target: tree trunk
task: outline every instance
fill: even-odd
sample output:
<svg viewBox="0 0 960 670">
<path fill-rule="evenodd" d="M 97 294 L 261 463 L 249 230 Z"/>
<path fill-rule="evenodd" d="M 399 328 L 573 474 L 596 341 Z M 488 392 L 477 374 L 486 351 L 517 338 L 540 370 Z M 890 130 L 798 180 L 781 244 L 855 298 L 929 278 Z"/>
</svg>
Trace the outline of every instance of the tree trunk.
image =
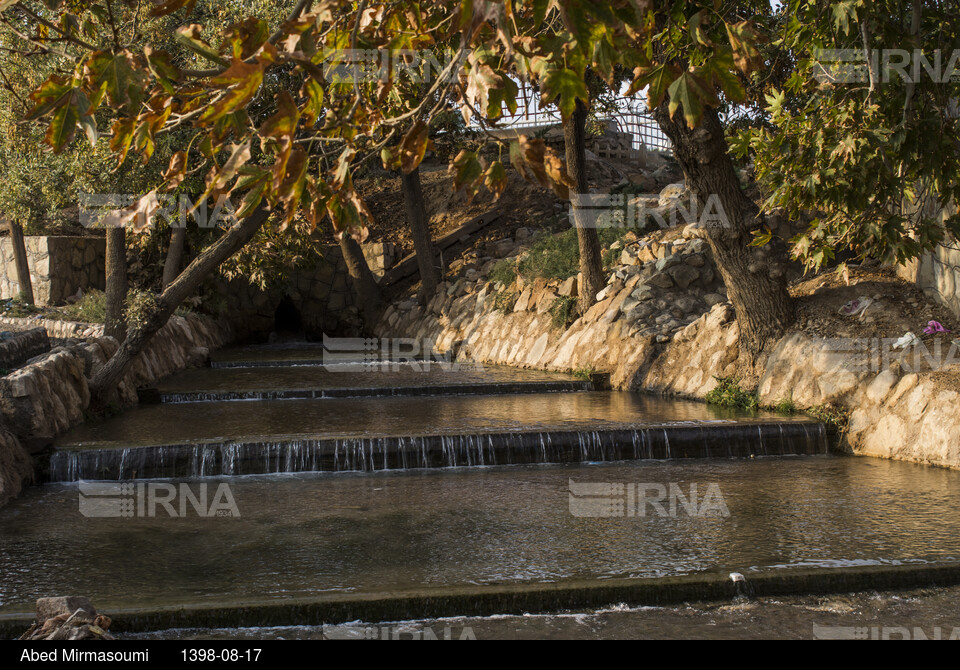
<svg viewBox="0 0 960 670">
<path fill-rule="evenodd" d="M 105 406 L 129 365 L 140 353 L 155 333 L 163 327 L 179 305 L 197 290 L 203 280 L 222 263 L 242 248 L 256 233 L 271 214 L 263 202 L 251 215 L 236 223 L 212 245 L 197 256 L 187 267 L 159 296 L 144 324 L 128 332 L 126 338 L 118 350 L 95 374 L 90 382 L 91 404 L 95 410 Z"/>
<path fill-rule="evenodd" d="M 115 227 L 106 229 L 106 249 L 105 270 L 106 276 L 105 299 L 105 335 L 116 338 L 120 343 L 124 340 L 126 328 L 124 316 L 124 303 L 126 299 L 128 286 L 125 235 L 125 227 Z"/>
<path fill-rule="evenodd" d="M 170 240 L 165 262 L 162 277 L 162 290 L 175 280 L 180 271 L 186 239 L 186 230 L 185 226 L 172 226 Z"/>
<path fill-rule="evenodd" d="M 11 221 L 8 223 L 15 260 L 20 301 L 25 304 L 34 305 L 34 297 L 23 230 L 21 224 Z"/>
<path fill-rule="evenodd" d="M 795 319 L 794 305 L 787 289 L 786 277 L 787 259 L 783 243 L 772 243 L 760 248 L 750 246 L 753 231 L 763 224 L 759 209 L 743 192 L 729 154 L 723 128 L 715 109 L 706 106 L 702 123 L 698 128 L 689 129 L 679 111 L 675 120 L 669 116 L 668 102 L 664 101 L 653 113 L 660 128 L 672 141 L 675 155 L 685 174 L 688 186 L 697 199 L 701 211 L 719 215 L 719 223 L 702 221 L 704 234 L 711 248 L 735 311 L 740 330 L 740 349 L 754 357 L 782 336 Z"/>
<path fill-rule="evenodd" d="M 434 297 L 439 279 L 439 272 L 434 260 L 436 255 L 436 251 L 431 238 L 425 204 L 422 192 L 419 168 L 408 174 L 401 174 L 403 192 L 408 224 L 411 231 L 421 279 L 421 284 L 418 300 L 420 304 L 424 304 Z"/>
<path fill-rule="evenodd" d="M 571 207 L 577 232 L 579 248 L 579 266 L 582 278 L 578 296 L 578 311 L 582 316 L 596 301 L 596 294 L 602 290 L 606 284 L 603 270 L 599 237 L 595 226 L 584 214 L 573 196 L 588 193 L 585 159 L 585 125 L 587 114 L 587 109 L 584 103 L 578 98 L 574 112 L 563 124 L 567 170 L 575 185 L 571 192 Z"/>
<path fill-rule="evenodd" d="M 366 331 L 371 332 L 380 315 L 381 297 L 380 289 L 368 265 L 358 242 L 349 235 L 345 234 L 340 237 L 339 243 L 351 279 L 354 295 L 361 313 Z"/>
</svg>

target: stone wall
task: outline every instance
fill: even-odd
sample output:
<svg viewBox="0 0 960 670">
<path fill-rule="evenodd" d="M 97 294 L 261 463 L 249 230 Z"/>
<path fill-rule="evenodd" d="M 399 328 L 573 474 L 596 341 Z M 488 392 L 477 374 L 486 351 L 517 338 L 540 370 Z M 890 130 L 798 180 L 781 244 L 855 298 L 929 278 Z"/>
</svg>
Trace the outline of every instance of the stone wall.
<svg viewBox="0 0 960 670">
<path fill-rule="evenodd" d="M 53 237 L 31 236 L 25 238 L 25 242 L 35 303 L 39 305 L 61 304 L 80 289 L 96 288 L 102 290 L 105 285 L 105 239 L 94 237 Z M 19 294 L 19 287 L 11 238 L 5 237 L 0 239 L 0 298 L 9 299 Z"/>
<path fill-rule="evenodd" d="M 117 341 L 110 337 L 96 337 L 55 348 L 29 365 L 0 379 L 0 505 L 18 493 L 23 482 L 32 475 L 32 466 L 23 468 L 24 454 L 33 454 L 48 448 L 55 437 L 83 421 L 90 402 L 89 380 L 117 349 Z M 184 317 L 174 316 L 154 337 L 126 373 L 119 386 L 119 399 L 124 406 L 137 403 L 137 390 L 188 366 L 203 364 L 212 349 L 220 347 L 234 339 L 229 323 L 195 315 Z"/>
<path fill-rule="evenodd" d="M 103 324 L 76 322 L 52 319 L 10 317 L 0 316 L 0 328 L 7 326 L 20 329 L 27 328 L 44 328 L 50 338 L 60 339 L 81 338 L 102 337 L 104 330 Z"/>
<path fill-rule="evenodd" d="M 265 341 L 274 330 L 278 307 L 285 299 L 298 311 L 305 334 L 319 338 L 323 333 L 344 335 L 359 332 L 360 324 L 347 268 L 339 247 L 330 245 L 323 250 L 323 259 L 314 265 L 294 271 L 284 282 L 265 290 L 242 277 L 219 283 L 218 290 L 225 307 L 224 316 L 231 324 L 239 341 Z"/>
<path fill-rule="evenodd" d="M 43 327 L 30 329 L 24 332 L 16 333 L 8 339 L 0 341 L 0 368 L 7 370 L 22 366 L 27 360 L 50 350 L 50 344 L 47 332 Z"/>
</svg>

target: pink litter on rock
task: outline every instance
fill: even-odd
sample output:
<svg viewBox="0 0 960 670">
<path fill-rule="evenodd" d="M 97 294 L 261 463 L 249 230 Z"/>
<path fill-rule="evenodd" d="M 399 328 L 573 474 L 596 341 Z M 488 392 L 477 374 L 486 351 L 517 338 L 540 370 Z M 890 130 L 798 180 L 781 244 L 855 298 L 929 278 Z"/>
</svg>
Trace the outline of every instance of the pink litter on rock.
<svg viewBox="0 0 960 670">
<path fill-rule="evenodd" d="M 951 331 L 945 328 L 942 324 L 934 320 L 928 322 L 928 327 L 924 329 L 924 333 L 929 335 L 941 333 L 950 333 Z"/>
</svg>

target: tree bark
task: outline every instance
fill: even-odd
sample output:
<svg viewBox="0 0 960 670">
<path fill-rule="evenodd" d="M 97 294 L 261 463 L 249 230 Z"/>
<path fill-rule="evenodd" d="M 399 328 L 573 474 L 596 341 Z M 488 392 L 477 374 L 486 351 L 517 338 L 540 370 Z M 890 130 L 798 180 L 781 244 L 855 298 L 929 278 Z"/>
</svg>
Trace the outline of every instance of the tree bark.
<svg viewBox="0 0 960 670">
<path fill-rule="evenodd" d="M 588 193 L 585 159 L 585 148 L 587 107 L 578 98 L 574 112 L 563 124 L 567 170 L 575 185 L 571 192 L 571 208 L 577 233 L 579 248 L 579 265 L 582 281 L 578 295 L 578 311 L 582 316 L 596 301 L 596 296 L 606 285 L 602 264 L 600 241 L 596 228 L 584 214 L 573 196 Z"/>
<path fill-rule="evenodd" d="M 162 289 L 165 289 L 168 285 L 174 281 L 180 272 L 184 250 L 186 237 L 186 230 L 185 226 L 175 226 L 171 228 L 170 241 L 166 257 L 162 277 Z"/>
<path fill-rule="evenodd" d="M 363 254 L 359 243 L 351 236 L 345 234 L 340 237 L 339 244 L 346 263 L 357 305 L 360 310 L 367 332 L 371 332 L 379 317 L 381 304 L 381 292 Z"/>
<path fill-rule="evenodd" d="M 418 297 L 419 304 L 425 304 L 434 296 L 440 276 L 435 262 L 436 250 L 431 237 L 418 168 L 408 174 L 401 174 L 402 187 L 408 224 L 412 235 L 421 281 L 421 285 Z"/>
<path fill-rule="evenodd" d="M 679 111 L 674 120 L 669 113 L 667 100 L 653 111 L 660 128 L 672 141 L 675 155 L 685 174 L 688 186 L 698 201 L 700 212 L 711 212 L 711 222 L 702 221 L 704 234 L 726 286 L 740 329 L 740 349 L 754 358 L 770 344 L 782 337 L 795 318 L 794 304 L 788 292 L 786 279 L 787 259 L 783 243 L 774 242 L 759 248 L 750 246 L 752 233 L 764 223 L 756 204 L 744 194 L 730 157 L 722 125 L 715 109 L 706 106 L 701 126 L 690 130 Z M 707 208 L 710 200 L 718 207 Z M 713 220 L 715 214 L 719 214 L 719 223 Z"/>
<path fill-rule="evenodd" d="M 184 300 L 195 292 L 206 276 L 245 245 L 263 225 L 270 213 L 263 202 L 251 215 L 236 223 L 212 245 L 198 255 L 162 293 L 158 298 L 144 324 L 136 328 L 131 328 L 119 349 L 95 374 L 90 382 L 91 404 L 94 409 L 102 409 L 113 394 L 126 369 L 140 353 L 155 333 L 163 327 L 175 310 Z"/>
<path fill-rule="evenodd" d="M 105 298 L 105 335 L 113 337 L 122 342 L 125 336 L 126 327 L 124 316 L 124 303 L 126 299 L 128 286 L 125 235 L 125 227 L 115 227 L 106 229 L 106 248 L 105 271 L 106 275 Z"/>
<path fill-rule="evenodd" d="M 25 304 L 34 305 L 34 297 L 22 225 L 10 220 L 8 223 L 15 260 L 20 301 Z"/>
</svg>

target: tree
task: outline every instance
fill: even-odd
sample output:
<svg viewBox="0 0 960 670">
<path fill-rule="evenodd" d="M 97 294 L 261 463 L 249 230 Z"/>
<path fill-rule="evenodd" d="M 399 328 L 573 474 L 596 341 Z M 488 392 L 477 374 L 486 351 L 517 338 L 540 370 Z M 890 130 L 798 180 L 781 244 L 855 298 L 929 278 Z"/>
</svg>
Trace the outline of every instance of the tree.
<svg viewBox="0 0 960 670">
<path fill-rule="evenodd" d="M 782 208 L 790 218 L 812 212 L 810 227 L 791 241 L 793 255 L 814 271 L 832 262 L 840 251 L 851 251 L 860 261 L 869 257 L 900 265 L 942 244 L 956 246 L 960 235 L 960 219 L 954 207 L 960 197 L 960 135 L 956 102 L 960 97 L 957 51 L 944 51 L 945 45 L 957 45 L 960 35 L 955 8 L 946 3 L 918 0 L 907 2 L 853 0 L 848 2 L 809 3 L 794 1 L 787 4 L 780 43 L 793 54 L 795 69 L 792 76 L 766 94 L 767 126 L 741 133 L 736 143 L 737 152 L 754 159 L 758 178 L 765 195 L 764 209 Z M 857 50 L 865 55 L 861 61 L 836 62 L 836 53 L 829 50 Z M 847 263 L 839 263 L 839 272 L 846 273 Z M 765 243 L 770 235 L 762 235 L 757 243 Z"/>
<path fill-rule="evenodd" d="M 604 287 L 606 283 L 602 263 L 600 242 L 596 228 L 590 225 L 574 196 L 571 208 L 577 232 L 579 248 L 579 263 L 582 282 L 578 295 L 578 311 L 583 315 L 596 301 L 596 296 Z M 587 109 L 584 101 L 578 98 L 574 112 L 563 121 L 566 161 L 575 196 L 588 193 L 585 154 Z"/>
<path fill-rule="evenodd" d="M 473 115 L 488 124 L 517 109 L 517 77 L 536 83 L 544 100 L 557 105 L 565 120 L 586 100 L 585 71 L 590 67 L 607 80 L 616 67 L 635 68 L 634 88 L 649 85 L 654 108 L 662 101 L 669 85 L 671 119 L 681 107 L 688 127 L 696 127 L 720 90 L 734 98 L 741 87 L 736 74 L 760 68 L 751 50 L 760 37 L 750 22 L 718 12 L 713 1 L 675 3 L 671 13 L 658 15 L 642 0 L 612 0 L 608 3 L 554 2 L 348 2 L 303 0 L 271 11 L 287 11 L 283 21 L 268 21 L 258 14 L 239 16 L 216 34 L 209 12 L 190 15 L 200 5 L 190 0 L 167 0 L 144 15 L 123 2 L 89 2 L 68 5 L 52 0 L 46 4 L 1 2 L 0 24 L 24 52 L 41 54 L 49 76 L 31 91 L 28 120 L 42 120 L 47 144 L 59 155 L 82 133 L 93 147 L 103 146 L 100 129 L 110 126 L 109 151 L 121 166 L 130 155 L 149 161 L 164 138 L 182 131 L 185 141 L 174 148 L 167 169 L 133 205 L 113 216 L 112 221 L 139 235 L 159 208 L 158 195 L 175 190 L 190 174 L 205 173 L 203 199 L 238 198 L 237 218 L 211 246 L 204 250 L 129 324 L 125 344 L 92 380 L 98 397 L 103 400 L 131 360 L 203 278 L 244 246 L 270 218 L 281 232 L 297 233 L 300 220 L 308 233 L 327 221 L 336 235 L 362 239 L 371 214 L 352 184 L 354 170 L 377 155 L 388 165 L 397 159 L 406 175 L 416 169 L 428 149 L 430 124 L 454 95 L 466 119 Z M 403 95 L 395 104 L 386 104 L 397 79 L 395 72 L 385 78 L 331 77 L 331 57 L 377 52 L 402 53 L 433 50 L 445 44 L 453 55 L 415 102 Z M 554 189 L 564 199 L 575 186 L 564 161 L 538 140 L 523 137 L 509 146 L 510 161 L 524 175 Z M 464 151 L 451 163 L 457 187 L 502 192 L 506 181 L 502 163 L 481 161 L 476 152 Z M 152 46 L 143 35 L 173 21 L 176 49 Z M 655 63 L 653 44 L 666 41 L 658 23 L 666 22 L 671 50 Z M 741 277 L 755 293 L 771 290 L 757 272 Z M 762 313 L 742 325 L 748 342 L 758 342 L 749 329 L 771 315 Z M 693 69 L 683 71 L 674 61 L 686 57 Z M 764 309 L 764 301 L 737 309 Z M 341 243 L 349 260 L 353 245 Z M 745 230 L 753 222 L 737 221 Z"/>
<path fill-rule="evenodd" d="M 126 322 L 124 311 L 128 288 L 126 249 L 126 231 L 123 226 L 107 228 L 106 235 L 105 282 L 105 310 L 104 333 L 122 342 L 126 335 Z"/>
<path fill-rule="evenodd" d="M 185 246 L 186 238 L 186 226 L 173 226 L 170 232 L 170 240 L 162 274 L 162 288 L 164 289 L 171 284 L 180 273 Z"/>
<path fill-rule="evenodd" d="M 407 218 L 411 231 L 421 279 L 421 285 L 418 297 L 419 303 L 424 304 L 430 300 L 436 290 L 439 280 L 439 272 L 435 262 L 436 251 L 432 241 L 426 209 L 421 184 L 419 166 L 409 173 L 401 173 L 401 181 Z"/>
<path fill-rule="evenodd" d="M 25 304 L 34 305 L 34 297 L 22 224 L 14 221 L 8 221 L 7 225 L 10 235 L 15 260 L 17 279 L 19 287 L 19 298 Z"/>
</svg>

